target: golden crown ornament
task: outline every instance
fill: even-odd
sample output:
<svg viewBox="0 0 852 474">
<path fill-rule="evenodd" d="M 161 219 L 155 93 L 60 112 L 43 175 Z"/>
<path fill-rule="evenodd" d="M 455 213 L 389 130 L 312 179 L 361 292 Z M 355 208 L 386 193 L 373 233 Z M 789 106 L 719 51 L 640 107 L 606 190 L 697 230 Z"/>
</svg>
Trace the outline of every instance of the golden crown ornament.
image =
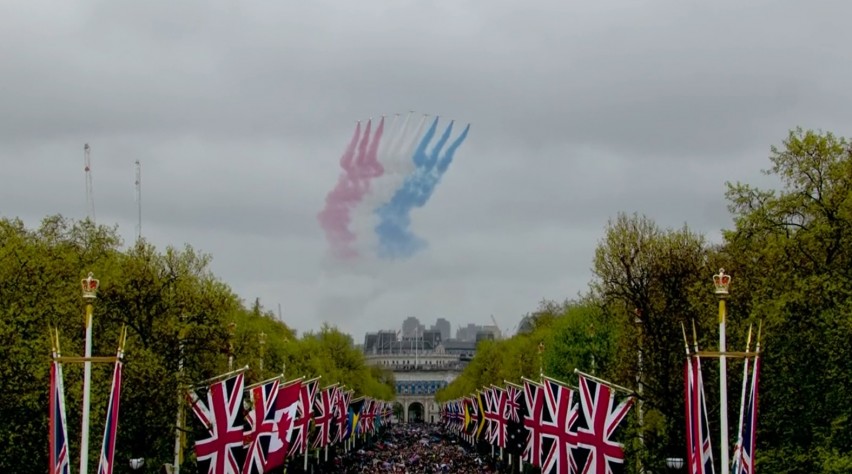
<svg viewBox="0 0 852 474">
<path fill-rule="evenodd" d="M 82 290 L 84 299 L 91 300 L 95 299 L 97 296 L 97 291 L 99 287 L 99 280 L 93 278 L 93 273 L 90 272 L 86 278 L 81 280 Z"/>
<path fill-rule="evenodd" d="M 715 294 L 720 295 L 729 295 L 729 288 L 731 280 L 731 276 L 725 273 L 723 268 L 719 270 L 719 273 L 713 276 L 713 280 L 715 288 Z"/>
</svg>

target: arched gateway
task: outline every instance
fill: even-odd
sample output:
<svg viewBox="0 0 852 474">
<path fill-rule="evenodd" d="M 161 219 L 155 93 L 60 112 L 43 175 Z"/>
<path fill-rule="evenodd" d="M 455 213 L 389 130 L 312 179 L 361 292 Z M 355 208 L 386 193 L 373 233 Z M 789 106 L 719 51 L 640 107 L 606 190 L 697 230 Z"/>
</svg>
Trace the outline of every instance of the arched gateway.
<svg viewBox="0 0 852 474">
<path fill-rule="evenodd" d="M 448 351 L 444 342 L 433 348 L 424 348 L 422 344 L 420 350 L 413 350 L 404 343 L 394 342 L 383 349 L 375 348 L 366 354 L 367 362 L 392 371 L 396 384 L 396 401 L 401 407 L 399 421 L 435 423 L 440 421 L 439 406 L 435 400 L 436 392 L 445 387 L 457 377 L 471 357 L 475 347 L 474 342 Z"/>
</svg>

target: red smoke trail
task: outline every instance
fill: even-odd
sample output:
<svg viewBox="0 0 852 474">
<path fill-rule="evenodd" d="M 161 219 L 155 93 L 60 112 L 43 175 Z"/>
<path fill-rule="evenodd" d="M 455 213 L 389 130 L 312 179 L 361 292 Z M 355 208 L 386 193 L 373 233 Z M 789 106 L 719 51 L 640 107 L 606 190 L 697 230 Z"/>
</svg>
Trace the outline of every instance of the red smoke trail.
<svg viewBox="0 0 852 474">
<path fill-rule="evenodd" d="M 384 126 L 384 117 L 370 140 L 371 120 L 367 124 L 362 135 L 360 121 L 353 136 L 340 161 L 343 170 L 334 189 L 327 195 L 325 208 L 318 214 L 318 220 L 324 230 L 334 256 L 344 259 L 357 257 L 358 253 L 351 247 L 357 238 L 349 228 L 351 210 L 361 201 L 370 188 L 370 180 L 383 174 L 384 170 L 376 157 Z"/>
</svg>

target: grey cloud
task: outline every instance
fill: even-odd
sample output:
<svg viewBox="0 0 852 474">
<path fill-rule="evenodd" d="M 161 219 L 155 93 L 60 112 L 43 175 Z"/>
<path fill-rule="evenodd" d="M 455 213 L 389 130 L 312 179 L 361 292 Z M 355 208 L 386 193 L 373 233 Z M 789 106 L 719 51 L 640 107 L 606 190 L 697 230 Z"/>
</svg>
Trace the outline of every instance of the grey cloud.
<svg viewBox="0 0 852 474">
<path fill-rule="evenodd" d="M 768 148 L 797 125 L 849 135 L 852 70 L 848 65 L 849 2 L 725 1 L 702 5 L 674 1 L 571 3 L 548 1 L 519 3 L 506 1 L 249 3 L 218 0 L 124 3 L 97 1 L 54 4 L 27 1 L 5 8 L 0 23 L 2 74 L 0 101 L 0 213 L 34 222 L 51 213 L 83 217 L 82 144 L 92 143 L 98 221 L 118 224 L 127 241 L 133 238 L 136 214 L 133 192 L 133 160 L 142 161 L 144 234 L 159 245 L 190 243 L 214 256 L 213 269 L 249 302 L 257 296 L 272 310 L 281 302 L 285 320 L 303 332 L 327 320 L 355 333 L 396 325 L 405 315 L 487 323 L 492 312 L 506 330 L 543 298 L 563 299 L 585 289 L 594 248 L 608 219 L 620 211 L 645 213 L 662 225 L 676 227 L 684 223 L 718 241 L 720 229 L 731 225 L 723 196 L 725 180 L 772 184 L 758 170 L 768 167 Z M 413 212 L 413 230 L 429 241 L 429 249 L 409 261 L 345 264 L 329 260 L 316 216 L 340 172 L 338 162 L 356 120 L 412 110 L 472 124 L 471 134 L 427 205 Z"/>
</svg>

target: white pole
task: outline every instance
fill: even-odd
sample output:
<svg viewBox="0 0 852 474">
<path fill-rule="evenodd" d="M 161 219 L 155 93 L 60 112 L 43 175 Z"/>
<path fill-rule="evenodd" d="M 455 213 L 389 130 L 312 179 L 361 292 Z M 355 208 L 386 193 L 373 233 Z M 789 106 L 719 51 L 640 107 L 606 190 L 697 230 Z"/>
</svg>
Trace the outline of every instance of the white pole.
<svg viewBox="0 0 852 474">
<path fill-rule="evenodd" d="M 83 392 L 83 404 L 81 446 L 80 465 L 79 470 L 80 474 L 87 474 L 88 464 L 88 448 L 89 428 L 90 406 L 91 364 L 92 341 L 92 316 L 93 310 L 91 302 L 88 302 L 86 306 L 86 321 L 85 352 Z"/>
<path fill-rule="evenodd" d="M 183 400 L 181 388 L 179 384 L 178 389 L 178 406 L 175 435 L 174 458 L 174 469 L 173 474 L 179 474 L 180 470 L 181 447 L 181 440 L 183 421 Z M 181 376 L 183 372 L 183 349 L 184 345 L 182 339 L 179 343 L 179 364 L 178 371 Z"/>
<path fill-rule="evenodd" d="M 727 378 L 726 357 L 724 353 L 726 350 L 726 333 L 725 310 L 725 300 L 721 299 L 719 307 L 719 345 L 721 354 L 720 359 L 720 416 L 721 440 L 720 439 L 721 473 L 729 473 L 728 444 L 728 429 L 727 386 Z"/>
<path fill-rule="evenodd" d="M 719 340 L 720 362 L 720 377 L 719 381 L 720 393 L 720 424 L 721 434 L 720 438 L 721 472 L 725 474 L 729 473 L 729 455 L 727 389 L 726 338 L 726 299 L 729 293 L 729 287 L 731 280 L 730 276 L 724 273 L 724 269 L 720 269 L 719 274 L 713 276 L 714 280 L 715 292 L 719 299 L 718 315 L 719 317 Z"/>
<path fill-rule="evenodd" d="M 638 439 L 641 451 L 644 451 L 644 437 L 643 426 L 644 422 L 642 397 L 643 393 L 642 375 L 643 373 L 643 335 L 642 314 L 638 308 L 636 312 L 635 322 L 638 326 L 639 330 L 639 344 L 637 344 L 637 358 L 638 368 L 636 378 L 638 399 L 637 404 L 637 410 L 639 430 Z M 641 456 L 637 456 L 637 470 L 640 474 L 644 473 L 642 466 Z"/>
</svg>

